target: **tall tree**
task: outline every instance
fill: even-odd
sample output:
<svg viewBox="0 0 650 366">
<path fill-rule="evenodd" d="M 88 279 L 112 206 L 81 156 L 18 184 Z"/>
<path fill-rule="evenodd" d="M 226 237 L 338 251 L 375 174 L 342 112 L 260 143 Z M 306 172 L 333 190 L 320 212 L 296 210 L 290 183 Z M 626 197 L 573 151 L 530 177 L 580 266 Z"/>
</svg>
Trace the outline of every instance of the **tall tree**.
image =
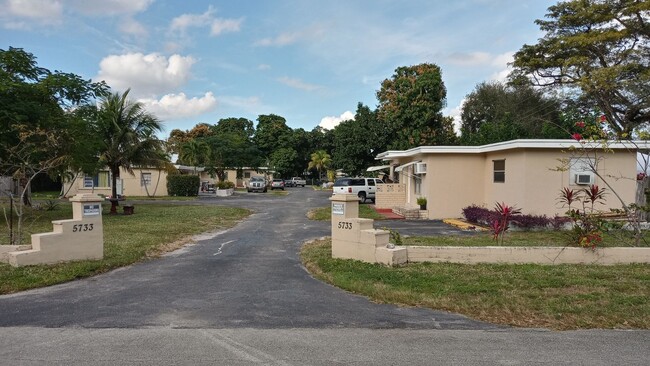
<svg viewBox="0 0 650 366">
<path fill-rule="evenodd" d="M 394 136 L 389 144 L 389 148 L 398 149 L 406 149 L 422 145 L 443 145 L 454 144 L 456 139 L 452 124 L 440 113 L 446 104 L 446 89 L 442 80 L 440 67 L 434 64 L 425 63 L 419 65 L 397 68 L 392 78 L 383 81 L 377 95 L 379 102 L 378 117 L 386 126 L 388 135 Z"/>
<path fill-rule="evenodd" d="M 560 123 L 560 102 L 554 98 L 544 95 L 542 91 L 531 86 L 518 84 L 509 85 L 499 82 L 485 82 L 477 85 L 474 91 L 467 95 L 461 111 L 461 132 L 460 143 L 467 145 L 479 145 L 509 140 L 515 138 L 559 138 L 566 137 L 566 133 L 557 128 Z"/>
<path fill-rule="evenodd" d="M 51 175 L 56 175 L 68 169 L 86 168 L 91 171 L 86 160 L 82 161 L 81 157 L 91 156 L 94 146 L 89 143 L 88 135 L 81 118 L 97 96 L 106 95 L 108 88 L 104 82 L 94 83 L 74 74 L 48 70 L 38 66 L 34 55 L 19 48 L 10 48 L 6 50 L 0 49 L 0 126 L 0 175 L 12 175 L 24 182 L 29 182 L 32 176 L 30 172 L 43 171 L 43 162 L 48 162 L 46 171 Z M 29 155 L 18 153 L 26 146 L 31 146 Z M 23 195 L 25 202 L 29 204 L 29 195 Z"/>
<path fill-rule="evenodd" d="M 245 118 L 227 118 L 223 119 L 220 119 L 216 125 L 211 127 L 211 130 L 216 134 L 232 133 L 239 135 L 245 139 L 252 139 L 255 132 L 254 126 L 253 122 Z"/>
<path fill-rule="evenodd" d="M 308 169 L 313 169 L 317 170 L 319 179 L 322 179 L 322 172 L 327 169 L 331 166 L 331 158 L 329 154 L 323 150 L 319 150 L 311 154 L 311 159 L 308 165 Z"/>
<path fill-rule="evenodd" d="M 258 122 L 253 139 L 253 140 L 265 158 L 269 158 L 273 152 L 282 147 L 285 147 L 291 138 L 291 128 L 287 126 L 285 118 L 272 114 L 268 115 L 260 115 L 257 120 Z"/>
<path fill-rule="evenodd" d="M 287 177 L 295 172 L 295 164 L 298 158 L 298 153 L 293 148 L 289 147 L 284 147 L 277 150 L 272 153 L 270 158 L 271 166 L 275 171 L 277 173 L 277 177 Z"/>
<path fill-rule="evenodd" d="M 376 155 L 386 149 L 386 142 L 389 137 L 384 135 L 381 124 L 377 121 L 376 112 L 361 103 L 358 103 L 354 120 L 343 121 L 334 128 L 334 147 L 332 155 L 332 165 L 337 168 L 342 170 L 349 175 L 362 175 L 368 167 L 374 164 Z"/>
<path fill-rule="evenodd" d="M 535 21 L 546 34 L 533 45 L 524 45 L 514 56 L 515 77 L 527 76 L 534 85 L 544 86 L 577 88 L 596 104 L 605 116 L 610 127 L 621 137 L 629 136 L 634 129 L 650 121 L 650 2 L 638 0 L 573 0 L 560 2 L 548 8 L 547 19 Z"/>
<path fill-rule="evenodd" d="M 117 180 L 120 176 L 120 168 L 124 168 L 129 174 L 134 175 L 133 168 L 137 166 L 154 167 L 160 167 L 164 166 L 166 159 L 162 141 L 155 137 L 155 133 L 160 132 L 162 128 L 161 124 L 155 116 L 147 112 L 142 104 L 128 99 L 129 90 L 123 93 L 114 93 L 102 99 L 95 124 L 97 136 L 101 141 L 101 145 L 99 153 L 99 163 L 109 168 L 112 176 L 112 200 L 111 213 L 116 213 L 117 199 Z"/>
</svg>

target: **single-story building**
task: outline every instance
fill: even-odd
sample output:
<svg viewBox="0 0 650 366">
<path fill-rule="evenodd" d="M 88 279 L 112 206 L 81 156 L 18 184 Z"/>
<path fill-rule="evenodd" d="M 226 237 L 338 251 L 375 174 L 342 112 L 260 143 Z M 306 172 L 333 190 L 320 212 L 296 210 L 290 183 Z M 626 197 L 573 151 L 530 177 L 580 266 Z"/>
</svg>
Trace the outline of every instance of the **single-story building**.
<svg viewBox="0 0 650 366">
<path fill-rule="evenodd" d="M 386 151 L 376 157 L 391 166 L 389 175 L 395 183 L 381 185 L 376 192 L 376 208 L 417 208 L 417 197 L 427 198 L 427 210 L 420 215 L 430 219 L 440 219 L 461 217 L 463 208 L 473 205 L 483 206 L 492 209 L 497 201 L 518 207 L 526 214 L 554 216 L 566 214 L 567 209 L 557 200 L 563 187 L 577 190 L 594 184 L 607 189 L 606 202 L 597 208 L 607 211 L 611 208 L 622 208 L 621 203 L 613 193 L 612 188 L 628 204 L 637 202 L 640 197 L 637 180 L 637 151 L 646 151 L 650 145 L 641 140 L 629 143 L 611 142 L 605 151 L 600 144 L 589 144 L 587 150 L 576 140 L 514 140 L 480 146 L 423 146 L 401 151 Z M 598 175 L 606 179 L 610 189 Z M 594 174 L 594 167 L 598 173 Z"/>
<path fill-rule="evenodd" d="M 126 197 L 141 196 L 167 196 L 167 177 L 168 173 L 165 169 L 149 168 L 133 168 L 134 176 L 121 167 L 120 177 L 117 181 L 117 193 Z M 63 183 L 63 196 L 71 197 L 79 193 L 93 193 L 103 195 L 107 197 L 112 194 L 111 186 L 112 182 L 110 170 L 105 169 L 92 176 L 79 173 Z M 267 168 L 243 168 L 242 179 L 237 179 L 237 170 L 225 170 L 225 179 L 233 182 L 238 187 L 245 187 L 251 176 L 259 175 L 269 177 L 265 172 Z M 202 167 L 175 165 L 174 167 L 182 174 L 188 174 L 199 175 L 202 186 L 217 183 L 219 179 L 211 177 Z"/>
</svg>

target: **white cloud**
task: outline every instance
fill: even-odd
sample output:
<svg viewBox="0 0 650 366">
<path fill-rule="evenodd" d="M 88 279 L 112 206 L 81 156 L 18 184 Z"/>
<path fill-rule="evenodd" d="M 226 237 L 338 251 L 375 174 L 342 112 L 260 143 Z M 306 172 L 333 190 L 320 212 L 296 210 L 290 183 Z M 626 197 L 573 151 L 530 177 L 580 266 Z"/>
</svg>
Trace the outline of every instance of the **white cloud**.
<svg viewBox="0 0 650 366">
<path fill-rule="evenodd" d="M 296 89 L 307 91 L 312 91 L 320 89 L 322 89 L 322 87 L 317 85 L 311 84 L 306 83 L 299 79 L 286 77 L 283 77 L 278 79 L 278 81 L 286 85 Z"/>
<path fill-rule="evenodd" d="M 220 96 L 219 100 L 222 105 L 232 107 L 243 110 L 249 113 L 257 115 L 265 113 L 261 110 L 268 110 L 269 106 L 263 106 L 259 97 L 255 96 L 248 97 L 228 96 Z"/>
<path fill-rule="evenodd" d="M 62 24 L 64 13 L 77 13 L 87 16 L 99 16 L 103 17 L 120 16 L 128 16 L 145 11 L 154 0 L 0 0 L 0 9 L 4 10 L 0 14 L 0 20 L 5 28 L 16 29 L 28 29 L 33 25 L 57 25 Z M 132 19 L 121 24 L 121 30 L 133 35 L 142 35 L 144 30 L 143 25 L 136 25 Z"/>
<path fill-rule="evenodd" d="M 67 4 L 75 11 L 84 15 L 97 16 L 111 16 L 127 14 L 133 14 L 141 12 L 147 9 L 155 0 L 66 0 Z"/>
<path fill-rule="evenodd" d="M 461 118 L 461 114 L 463 106 L 467 99 L 463 98 L 459 104 L 459 105 L 454 108 L 450 109 L 449 109 L 444 113 L 446 114 L 454 118 L 454 123 L 453 121 L 454 126 L 454 131 L 458 134 L 460 135 L 460 131 L 462 123 Z"/>
<path fill-rule="evenodd" d="M 144 104 L 148 112 L 152 113 L 162 120 L 172 120 L 200 115 L 214 109 L 217 105 L 217 101 L 212 92 L 208 92 L 200 98 L 194 97 L 189 100 L 184 93 L 174 94 L 168 94 L 158 99 L 148 98 L 138 100 Z"/>
<path fill-rule="evenodd" d="M 348 120 L 354 120 L 355 116 L 353 112 L 349 111 L 346 111 L 338 117 L 332 116 L 327 116 L 322 118 L 319 126 L 325 129 L 330 130 L 334 129 L 338 125 L 342 122 Z"/>
<path fill-rule="evenodd" d="M 271 66 L 267 64 L 259 64 L 257 68 L 259 70 L 267 70 L 271 69 Z"/>
<path fill-rule="evenodd" d="M 189 27 L 197 28 L 210 27 L 210 36 L 217 36 L 224 33 L 240 31 L 243 18 L 237 19 L 214 18 L 216 11 L 211 5 L 205 12 L 201 14 L 183 14 L 173 19 L 170 26 L 171 31 L 179 32 L 183 36 Z"/>
<path fill-rule="evenodd" d="M 478 66 L 492 63 L 492 58 L 490 54 L 485 52 L 472 52 L 470 53 L 456 52 L 449 55 L 448 59 L 451 64 L 462 66 Z"/>
<path fill-rule="evenodd" d="M 222 34 L 222 33 L 237 32 L 240 30 L 241 24 L 243 20 L 242 18 L 238 19 L 216 19 L 212 22 L 211 27 L 211 35 L 216 36 Z"/>
<path fill-rule="evenodd" d="M 33 0 L 29 1 L 23 0 L 6 0 L 0 2 L 0 6 L 3 10 L 0 20 L 5 28 L 12 29 L 28 29 L 30 24 L 49 25 L 55 25 L 60 23 L 62 18 L 63 7 L 60 1 L 44 0 Z"/>
<path fill-rule="evenodd" d="M 508 52 L 495 56 L 492 61 L 492 66 L 500 68 L 500 70 L 492 74 L 490 78 L 492 80 L 501 81 L 501 82 L 505 81 L 512 70 L 512 67 L 508 64 L 514 61 L 514 52 Z"/>
<path fill-rule="evenodd" d="M 210 24 L 214 17 L 215 9 L 211 6 L 209 6 L 207 11 L 201 14 L 183 14 L 173 19 L 171 23 L 170 27 L 172 31 L 178 31 L 182 33 L 186 31 L 190 27 L 201 27 L 206 26 Z"/>
<path fill-rule="evenodd" d="M 298 33 L 284 33 L 279 35 L 274 38 L 266 38 L 258 40 L 253 44 L 256 46 L 285 46 L 297 42 L 300 37 Z"/>
<path fill-rule="evenodd" d="M 100 63 L 100 70 L 95 80 L 105 80 L 113 89 L 122 90 L 132 88 L 134 95 L 159 95 L 173 90 L 186 83 L 190 76 L 190 70 L 195 61 L 191 56 L 181 56 L 177 54 L 167 57 L 154 53 L 145 55 L 141 53 L 127 53 L 129 54 L 107 56 Z"/>
<path fill-rule="evenodd" d="M 122 21 L 120 25 L 120 32 L 136 37 L 140 38 L 144 38 L 148 36 L 148 32 L 146 28 L 140 23 L 132 18 L 128 17 Z"/>
</svg>

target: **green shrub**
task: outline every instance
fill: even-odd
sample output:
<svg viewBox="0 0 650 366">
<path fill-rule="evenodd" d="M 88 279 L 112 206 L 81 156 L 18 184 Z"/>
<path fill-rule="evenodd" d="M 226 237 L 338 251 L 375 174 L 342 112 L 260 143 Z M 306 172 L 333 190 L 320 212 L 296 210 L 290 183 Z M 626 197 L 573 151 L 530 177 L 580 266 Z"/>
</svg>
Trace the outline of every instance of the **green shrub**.
<svg viewBox="0 0 650 366">
<path fill-rule="evenodd" d="M 227 181 L 221 181 L 217 183 L 217 188 L 220 189 L 230 189 L 235 188 L 235 184 L 233 182 L 229 181 L 225 180 Z"/>
<path fill-rule="evenodd" d="M 200 180 L 199 176 L 193 175 L 168 175 L 167 178 L 167 185 L 168 195 L 173 196 L 198 196 L 199 189 L 200 185 Z"/>
</svg>

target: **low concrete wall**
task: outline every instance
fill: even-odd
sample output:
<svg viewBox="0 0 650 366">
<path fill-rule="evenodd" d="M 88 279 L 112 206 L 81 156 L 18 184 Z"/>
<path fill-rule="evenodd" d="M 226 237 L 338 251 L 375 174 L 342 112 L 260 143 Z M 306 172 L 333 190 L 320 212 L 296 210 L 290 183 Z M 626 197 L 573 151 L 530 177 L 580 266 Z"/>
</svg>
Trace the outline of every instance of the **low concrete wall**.
<svg viewBox="0 0 650 366">
<path fill-rule="evenodd" d="M 526 263 L 541 264 L 597 264 L 606 265 L 640 263 L 650 263 L 650 248 L 601 248 L 593 250 L 589 249 L 569 247 L 446 247 L 424 246 L 406 246 L 408 262 L 445 262 L 469 264 L 486 263 L 497 263 L 520 264 Z"/>
<path fill-rule="evenodd" d="M 382 208 L 391 209 L 395 207 L 401 207 L 406 205 L 406 186 L 403 184 L 379 184 L 376 186 L 375 203 L 376 208 Z"/>
</svg>

